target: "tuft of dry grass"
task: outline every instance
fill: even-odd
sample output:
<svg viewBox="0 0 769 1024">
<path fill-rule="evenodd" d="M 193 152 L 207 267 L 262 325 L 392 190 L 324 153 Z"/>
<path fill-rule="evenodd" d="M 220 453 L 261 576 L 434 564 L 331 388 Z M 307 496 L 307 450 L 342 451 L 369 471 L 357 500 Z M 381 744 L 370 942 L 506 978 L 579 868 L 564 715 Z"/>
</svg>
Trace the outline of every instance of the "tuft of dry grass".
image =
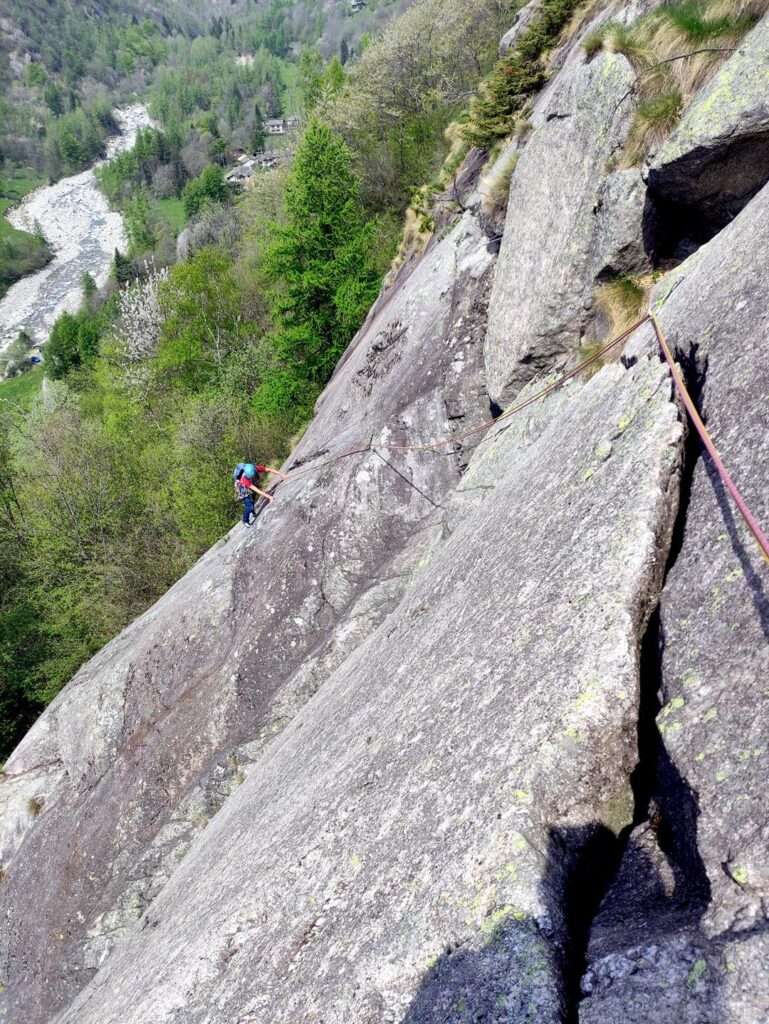
<svg viewBox="0 0 769 1024">
<path fill-rule="evenodd" d="M 568 42 L 578 36 L 590 21 L 595 17 L 598 12 L 606 6 L 606 0 L 591 0 L 591 2 L 577 7 L 561 34 L 559 43 Z"/>
<path fill-rule="evenodd" d="M 634 277 L 622 276 L 603 285 L 596 296 L 595 308 L 606 317 L 609 325 L 609 337 L 614 337 L 626 330 L 639 319 L 647 299 L 648 291 L 644 281 Z"/>
<path fill-rule="evenodd" d="M 589 59 L 594 56 L 599 52 L 603 50 L 606 37 L 606 32 L 602 26 L 586 34 L 581 41 L 581 45 Z"/>
<path fill-rule="evenodd" d="M 525 114 L 532 112 L 525 106 L 520 114 L 516 116 L 513 122 L 512 132 L 512 136 L 517 139 L 520 144 L 524 143 L 534 128 L 532 121 Z"/>
<path fill-rule="evenodd" d="M 510 148 L 501 155 L 484 175 L 480 182 L 479 188 L 482 198 L 481 205 L 484 213 L 490 216 L 504 211 L 507 205 L 511 182 L 520 154 L 517 150 Z"/>
<path fill-rule="evenodd" d="M 402 239 L 395 257 L 391 265 L 388 278 L 395 274 L 408 257 L 414 256 L 418 257 L 422 255 L 434 232 L 434 221 L 421 209 L 417 209 L 412 205 L 407 209 L 404 223 Z"/>
<path fill-rule="evenodd" d="M 450 187 L 470 148 L 463 135 L 464 125 L 462 121 L 454 121 L 444 130 L 444 136 L 450 145 L 447 155 L 434 183 L 431 187 L 433 191 L 440 192 Z"/>
<path fill-rule="evenodd" d="M 709 13 L 713 18 L 730 17 L 739 18 L 745 16 L 752 17 L 756 22 L 769 12 L 769 0 L 714 0 L 709 6 Z"/>
<path fill-rule="evenodd" d="M 625 159 L 631 166 L 640 163 L 647 154 L 652 151 L 671 134 L 680 119 L 684 98 L 678 89 L 672 89 L 641 103 L 637 109 L 625 145 Z"/>
<path fill-rule="evenodd" d="M 605 337 L 584 342 L 578 353 L 578 362 L 583 362 L 596 355 L 605 344 L 625 331 L 639 319 L 648 299 L 652 279 L 645 280 L 632 277 L 622 276 L 603 285 L 596 295 L 595 310 L 603 315 L 608 325 Z M 583 380 L 588 380 L 593 376 L 606 364 L 617 361 L 621 356 L 624 345 L 618 345 L 582 371 Z"/>
<path fill-rule="evenodd" d="M 675 127 L 686 103 L 730 55 L 743 37 L 769 8 L 769 0 L 678 0 L 658 7 L 629 25 L 609 21 L 586 36 L 581 45 L 590 56 L 602 48 L 626 56 L 637 75 L 638 110 L 629 136 L 624 163 L 630 165 L 640 162 L 652 147 L 660 143 Z"/>
<path fill-rule="evenodd" d="M 604 35 L 605 45 L 609 52 L 623 54 L 637 73 L 646 72 L 656 61 L 656 55 L 647 33 L 643 29 L 646 21 L 641 21 L 628 25 L 611 22 L 605 26 Z"/>
<path fill-rule="evenodd" d="M 27 801 L 27 809 L 30 815 L 35 819 L 40 813 L 43 806 L 43 798 L 33 797 Z"/>
</svg>

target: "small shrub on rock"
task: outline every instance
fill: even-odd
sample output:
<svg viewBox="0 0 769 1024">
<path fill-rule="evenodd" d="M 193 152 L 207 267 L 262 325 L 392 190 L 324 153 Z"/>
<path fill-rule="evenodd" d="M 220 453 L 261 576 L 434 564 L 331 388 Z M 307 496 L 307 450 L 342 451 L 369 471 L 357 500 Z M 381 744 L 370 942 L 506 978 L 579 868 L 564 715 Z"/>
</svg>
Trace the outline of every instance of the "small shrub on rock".
<svg viewBox="0 0 769 1024">
<path fill-rule="evenodd" d="M 577 5 L 577 0 L 544 0 L 540 14 L 519 38 L 515 46 L 497 63 L 472 105 L 469 120 L 465 128 L 465 138 L 470 145 L 487 148 L 510 133 L 514 117 L 523 107 L 530 96 L 541 88 L 547 79 L 543 57 L 555 43 L 559 34 Z"/>
</svg>

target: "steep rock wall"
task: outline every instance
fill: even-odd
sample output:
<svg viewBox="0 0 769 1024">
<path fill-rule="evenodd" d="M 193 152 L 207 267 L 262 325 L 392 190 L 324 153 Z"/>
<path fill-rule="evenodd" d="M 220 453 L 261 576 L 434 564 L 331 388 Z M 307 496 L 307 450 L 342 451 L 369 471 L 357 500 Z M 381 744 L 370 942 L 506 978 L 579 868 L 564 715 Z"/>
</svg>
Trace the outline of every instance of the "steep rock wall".
<svg viewBox="0 0 769 1024">
<path fill-rule="evenodd" d="M 147 908 L 189 846 L 259 754 L 329 674 L 399 601 L 407 573 L 431 538 L 442 499 L 460 478 L 455 456 L 427 464 L 423 459 L 401 458 L 396 471 L 372 451 L 282 487 L 278 504 L 249 532 L 238 527 L 159 602 L 91 661 L 51 706 L 6 765 L 0 796 L 4 882 L 0 891 L 5 923 L 0 946 L 6 1019 L 45 1020 L 77 990 Z M 451 432 L 466 414 L 475 421 L 490 413 L 483 406 L 481 344 L 492 258 L 474 221 L 469 215 L 374 312 L 325 394 L 317 416 L 294 455 L 293 465 L 310 466 L 327 452 L 370 440 L 426 440 Z M 43 808 L 36 816 L 28 808 L 32 796 Z"/>
<path fill-rule="evenodd" d="M 553 365 L 558 357 L 576 350 L 588 320 L 599 277 L 612 269 L 632 270 L 634 259 L 627 254 L 641 240 L 644 197 L 636 172 L 610 172 L 606 168 L 622 149 L 634 108 L 633 87 L 636 77 L 624 56 L 604 54 L 590 63 L 568 64 L 540 116 L 543 121 L 521 153 L 512 181 L 505 229 L 491 301 L 485 353 L 490 395 L 502 405 L 530 379 Z M 629 209 L 618 219 L 601 217 L 601 208 L 612 209 L 617 199 L 620 192 Z"/>
<path fill-rule="evenodd" d="M 657 715 L 649 752 L 655 832 L 633 835 L 620 879 L 608 895 L 593 934 L 583 1019 L 587 1022 L 639 1021 L 756 1022 L 765 1018 L 768 994 L 765 967 L 769 938 L 765 907 L 768 880 L 766 823 L 769 817 L 764 761 L 769 740 L 767 724 L 767 568 L 749 532 L 729 500 L 708 456 L 690 445 L 683 508 L 672 564 L 662 594 L 659 620 L 650 639 L 647 678 L 648 713 Z M 769 458 L 767 341 L 769 337 L 769 266 L 757 257 L 769 241 L 769 185 L 729 227 L 661 284 L 659 320 L 686 372 L 702 413 L 747 501 L 761 523 L 769 521 L 766 486 Z M 628 351 L 652 353 L 657 343 L 646 326 Z M 634 907 L 622 885 L 641 891 L 657 885 L 656 897 Z M 646 927 L 617 927 L 616 917 L 623 912 Z"/>
<path fill-rule="evenodd" d="M 628 778 L 633 768 L 640 638 L 660 581 L 675 512 L 681 429 L 666 373 L 653 358 L 627 370 L 617 365 L 545 408 L 534 440 L 525 426 L 501 430 L 472 461 L 464 488 L 489 487 L 485 500 L 464 516 L 416 575 L 400 608 L 344 663 L 283 733 L 189 854 L 150 912 L 152 927 L 127 941 L 62 1020 L 69 1021 L 230 1021 L 240 1016 L 259 1021 L 461 1020 L 452 949 L 475 960 L 485 982 L 469 984 L 463 1000 L 475 1009 L 501 1003 L 512 1020 L 533 1000 L 542 1020 L 561 1020 L 565 934 L 562 897 L 571 858 L 604 842 L 633 818 Z M 433 957 L 429 997 L 413 998 Z M 143 997 L 135 989 L 136 971 L 156 980 Z"/>
<path fill-rule="evenodd" d="M 576 40 L 556 57 L 561 69 L 543 93 L 513 182 L 497 274 L 477 217 L 477 194 L 380 298 L 323 396 L 291 466 L 316 471 L 279 488 L 279 503 L 250 531 L 237 527 L 158 603 L 78 674 L 9 761 L 0 788 L 0 843 L 3 857 L 0 1019 L 9 1022 L 276 1024 L 283 1021 L 448 1024 L 552 1021 L 756 1024 L 766 1018 L 766 800 L 761 771 L 769 739 L 760 705 L 766 666 L 766 577 L 683 421 L 649 326 L 638 331 L 622 358 L 588 381 L 578 380 L 450 453 L 387 453 L 376 442 L 424 442 L 489 418 L 489 400 L 532 397 L 591 327 L 593 297 L 604 273 L 645 265 L 649 172 L 608 170 L 630 122 L 632 77 L 624 59 L 604 55 L 588 63 Z M 727 228 L 659 283 L 660 317 L 726 459 L 764 524 L 769 435 L 766 429 L 767 236 L 769 193 L 764 189 Z M 326 466 L 325 459 L 362 442 L 373 449 Z M 692 201 L 692 216 L 708 217 L 708 197 Z"/>
</svg>

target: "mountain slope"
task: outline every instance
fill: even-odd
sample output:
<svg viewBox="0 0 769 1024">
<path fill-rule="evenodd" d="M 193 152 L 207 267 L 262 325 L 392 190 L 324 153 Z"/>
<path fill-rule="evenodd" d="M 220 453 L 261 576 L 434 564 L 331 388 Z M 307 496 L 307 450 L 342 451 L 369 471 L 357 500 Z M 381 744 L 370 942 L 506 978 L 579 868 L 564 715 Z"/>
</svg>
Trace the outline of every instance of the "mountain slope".
<svg viewBox="0 0 769 1024">
<path fill-rule="evenodd" d="M 554 75 L 533 106 L 527 137 L 511 142 L 517 154 L 499 257 L 489 239 L 480 155 L 470 152 L 451 207 L 422 257 L 408 260 L 381 295 L 317 405 L 316 416 L 287 466 L 296 472 L 252 531 L 237 527 L 162 599 L 80 671 L 9 759 L 1 786 L 3 1021 L 79 1023 L 440 1022 L 490 1021 L 757 1022 L 766 1015 L 766 734 L 766 567 L 685 423 L 649 322 L 637 327 L 619 360 L 491 426 L 495 404 L 532 398 L 605 329 L 604 287 L 623 274 L 654 277 L 657 314 L 726 460 L 759 521 L 769 522 L 766 402 L 769 174 L 761 172 L 769 138 L 762 116 L 766 18 L 690 103 L 667 162 L 661 145 L 649 168 L 618 168 L 639 105 L 631 62 L 620 54 L 586 54 L 578 34 L 554 54 Z M 680 165 L 689 152 L 712 183 L 725 166 L 753 183 L 714 220 L 712 192 L 680 202 Z M 725 87 L 748 61 L 740 105 Z M 630 20 L 637 13 L 618 4 L 596 16 Z M 460 439 L 466 428 L 485 423 L 489 433 Z M 457 445 L 429 445 L 454 433 Z"/>
</svg>

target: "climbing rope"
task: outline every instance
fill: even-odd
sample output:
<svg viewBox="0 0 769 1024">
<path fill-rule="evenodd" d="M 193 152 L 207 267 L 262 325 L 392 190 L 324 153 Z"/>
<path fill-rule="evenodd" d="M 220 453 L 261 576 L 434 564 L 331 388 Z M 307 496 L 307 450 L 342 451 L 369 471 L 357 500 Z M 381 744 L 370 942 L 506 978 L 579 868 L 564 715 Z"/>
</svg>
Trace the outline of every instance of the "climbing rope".
<svg viewBox="0 0 769 1024">
<path fill-rule="evenodd" d="M 650 311 L 649 318 L 654 328 L 661 350 L 668 365 L 676 388 L 691 420 L 712 460 L 725 486 L 729 492 L 743 517 L 754 538 L 765 561 L 769 565 L 769 542 L 726 469 L 714 444 L 685 385 L 663 331 L 654 313 Z"/>
<path fill-rule="evenodd" d="M 287 479 L 293 480 L 322 469 L 346 458 L 378 449 L 394 452 L 433 452 L 437 449 L 463 441 L 470 437 L 486 431 L 541 400 L 558 389 L 598 361 L 605 355 L 628 338 L 635 330 L 649 319 L 647 314 L 630 327 L 556 380 L 525 400 L 503 411 L 501 415 L 490 421 L 485 421 L 465 431 L 421 444 L 413 445 L 368 442 L 343 451 L 309 467 L 286 474 Z"/>
<path fill-rule="evenodd" d="M 650 311 L 631 326 L 587 358 L 527 399 L 507 409 L 493 420 L 484 422 L 462 432 L 424 443 L 413 445 L 369 442 L 351 447 L 307 468 L 285 474 L 287 480 L 294 480 L 332 465 L 341 460 L 355 455 L 382 450 L 393 452 L 431 452 L 438 455 L 438 449 L 455 444 L 486 431 L 545 398 L 603 358 L 610 351 L 622 343 L 642 325 L 648 321 L 652 324 L 662 353 L 668 365 L 676 388 L 687 412 L 727 489 L 731 495 L 753 536 L 765 561 L 769 564 L 769 542 L 728 473 L 684 383 L 664 334 L 654 313 Z"/>
</svg>

